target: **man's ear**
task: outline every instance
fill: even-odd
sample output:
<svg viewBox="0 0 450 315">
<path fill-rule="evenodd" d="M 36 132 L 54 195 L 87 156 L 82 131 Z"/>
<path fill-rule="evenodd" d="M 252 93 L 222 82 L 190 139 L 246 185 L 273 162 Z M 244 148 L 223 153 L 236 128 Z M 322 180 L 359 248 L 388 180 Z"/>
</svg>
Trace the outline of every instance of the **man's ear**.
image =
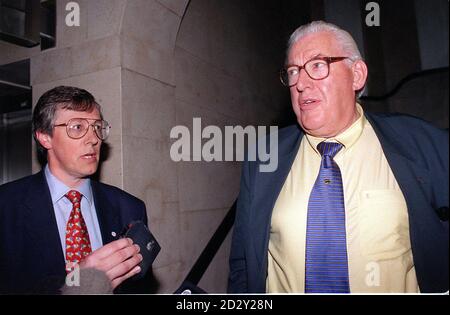
<svg viewBox="0 0 450 315">
<path fill-rule="evenodd" d="M 42 131 L 36 131 L 35 134 L 35 136 L 37 140 L 44 148 L 48 150 L 52 148 L 52 138 L 49 134 L 41 132 Z"/>
<path fill-rule="evenodd" d="M 354 91 L 358 91 L 362 89 L 364 86 L 366 82 L 368 74 L 368 69 L 366 63 L 362 60 L 357 60 L 357 61 L 353 63 L 352 67 L 353 75 L 353 87 Z"/>
</svg>

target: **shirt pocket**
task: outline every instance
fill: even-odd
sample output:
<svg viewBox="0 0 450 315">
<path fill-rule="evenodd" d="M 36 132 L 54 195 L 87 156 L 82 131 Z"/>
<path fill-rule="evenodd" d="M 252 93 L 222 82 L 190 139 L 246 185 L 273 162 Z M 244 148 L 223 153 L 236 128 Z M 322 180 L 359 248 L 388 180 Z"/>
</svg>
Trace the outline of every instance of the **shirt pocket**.
<svg viewBox="0 0 450 315">
<path fill-rule="evenodd" d="M 409 251 L 411 248 L 409 236 L 409 224 L 407 206 L 403 195 L 400 191 L 388 190 L 366 190 L 361 192 L 360 199 L 360 249 L 363 255 L 367 258 L 375 261 L 393 259 L 402 255 Z"/>
</svg>

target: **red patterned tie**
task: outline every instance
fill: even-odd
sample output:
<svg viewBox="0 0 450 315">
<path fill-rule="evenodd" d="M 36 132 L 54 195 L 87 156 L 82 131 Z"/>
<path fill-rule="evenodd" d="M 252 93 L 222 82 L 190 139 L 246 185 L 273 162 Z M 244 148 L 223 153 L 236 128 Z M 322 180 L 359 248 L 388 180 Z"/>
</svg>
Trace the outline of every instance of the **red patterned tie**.
<svg viewBox="0 0 450 315">
<path fill-rule="evenodd" d="M 91 246 L 88 231 L 80 209 L 81 199 L 82 195 L 78 191 L 72 190 L 65 195 L 71 202 L 73 206 L 66 228 L 66 271 L 71 272 L 76 264 L 80 262 L 91 253 Z"/>
</svg>

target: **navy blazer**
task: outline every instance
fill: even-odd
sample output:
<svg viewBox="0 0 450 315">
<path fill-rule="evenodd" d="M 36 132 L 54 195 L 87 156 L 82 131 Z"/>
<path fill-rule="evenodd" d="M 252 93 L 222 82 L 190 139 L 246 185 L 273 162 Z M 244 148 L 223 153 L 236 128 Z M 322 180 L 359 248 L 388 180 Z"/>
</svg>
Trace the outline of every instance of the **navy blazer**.
<svg viewBox="0 0 450 315">
<path fill-rule="evenodd" d="M 411 246 L 418 282 L 421 292 L 444 292 L 449 290 L 449 228 L 448 217 L 449 195 L 449 147 L 448 130 L 441 130 L 424 121 L 410 116 L 393 114 L 378 115 L 366 113 L 366 117 L 373 127 L 389 164 L 406 200 L 409 216 Z M 228 290 L 232 293 L 262 293 L 266 291 L 269 235 L 273 208 L 294 161 L 304 134 L 298 126 L 292 126 L 279 131 L 279 162 L 278 169 L 272 173 L 259 172 L 260 161 L 245 162 L 242 169 L 241 186 L 239 195 L 230 256 L 230 270 Z"/>
<path fill-rule="evenodd" d="M 43 171 L 4 185 L 0 186 L 0 293 L 12 294 L 35 293 L 57 293 L 64 283 L 66 274 L 65 269 L 65 262 L 50 193 L 46 179 Z M 113 236 L 113 231 L 118 235 L 129 222 L 136 220 L 143 220 L 147 225 L 147 217 L 145 205 L 142 201 L 118 188 L 91 180 L 92 191 L 103 243 L 106 244 L 118 238 Z M 114 292 L 121 292 L 121 287 L 127 287 L 129 279 Z M 134 291 L 130 286 L 125 293 L 129 290 Z"/>
</svg>

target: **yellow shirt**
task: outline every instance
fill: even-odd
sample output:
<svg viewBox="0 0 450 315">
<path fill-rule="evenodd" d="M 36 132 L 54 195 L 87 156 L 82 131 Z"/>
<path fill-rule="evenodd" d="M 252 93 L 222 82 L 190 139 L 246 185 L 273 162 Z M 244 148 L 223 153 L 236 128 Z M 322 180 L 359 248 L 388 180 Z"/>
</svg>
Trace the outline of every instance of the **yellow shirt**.
<svg viewBox="0 0 450 315">
<path fill-rule="evenodd" d="M 385 157 L 380 143 L 372 127 L 365 117 L 362 107 L 357 103 L 357 109 L 360 117 L 351 127 L 341 134 L 326 141 L 339 142 L 344 146 L 334 159 L 340 168 L 342 176 L 345 202 L 347 244 L 350 290 L 355 293 L 419 292 L 415 271 L 410 241 L 408 213 L 405 199 Z M 308 200 L 320 168 L 321 156 L 316 147 L 321 142 L 327 140 L 306 135 L 302 140 L 299 150 L 273 210 L 270 233 L 268 260 L 268 274 L 266 282 L 267 292 L 272 293 L 288 292 L 304 293 L 306 228 Z"/>
</svg>

